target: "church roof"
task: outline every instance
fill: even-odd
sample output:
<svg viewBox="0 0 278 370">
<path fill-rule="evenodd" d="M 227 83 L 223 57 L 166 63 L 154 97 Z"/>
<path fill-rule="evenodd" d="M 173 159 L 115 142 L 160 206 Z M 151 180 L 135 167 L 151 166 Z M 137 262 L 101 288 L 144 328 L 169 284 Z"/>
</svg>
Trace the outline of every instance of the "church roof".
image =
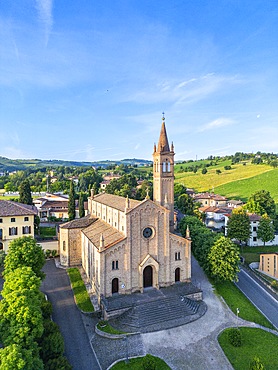
<svg viewBox="0 0 278 370">
<path fill-rule="evenodd" d="M 60 228 L 66 229 L 70 229 L 85 228 L 87 227 L 96 221 L 97 221 L 97 218 L 94 218 L 89 215 L 86 216 L 82 218 L 76 219 L 65 223 L 61 225 L 60 224 Z"/>
<path fill-rule="evenodd" d="M 125 211 L 126 203 L 126 198 L 121 196 L 104 193 L 102 193 L 94 196 L 94 201 L 98 202 L 105 205 L 123 212 Z M 142 202 L 137 200 L 131 199 L 129 199 L 129 208 L 131 209 L 135 207 L 141 203 Z"/>
<path fill-rule="evenodd" d="M 100 245 L 100 238 L 102 235 L 104 242 L 104 247 L 107 248 L 124 239 L 125 239 L 125 235 L 116 229 L 105 222 L 97 218 L 96 222 L 95 222 L 83 230 L 82 231 L 84 234 L 93 244 L 95 246 L 99 249 Z"/>
<path fill-rule="evenodd" d="M 165 152 L 170 152 L 169 142 L 168 141 L 165 124 L 165 119 L 163 116 L 162 124 L 161 128 L 160 135 L 157 147 L 157 151 L 158 153 Z"/>
</svg>

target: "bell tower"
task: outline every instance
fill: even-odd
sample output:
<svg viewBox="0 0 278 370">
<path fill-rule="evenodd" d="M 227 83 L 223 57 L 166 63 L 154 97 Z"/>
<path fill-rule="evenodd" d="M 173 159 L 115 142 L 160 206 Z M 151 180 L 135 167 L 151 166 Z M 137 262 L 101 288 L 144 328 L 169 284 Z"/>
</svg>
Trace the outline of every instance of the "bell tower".
<svg viewBox="0 0 278 370">
<path fill-rule="evenodd" d="M 159 140 L 157 145 L 158 146 L 154 145 L 153 161 L 153 200 L 160 205 L 170 210 L 170 231 L 173 232 L 174 230 L 174 154 L 175 156 L 173 142 L 170 148 L 167 136 L 165 124 L 165 118 L 163 113 L 161 130 Z"/>
</svg>

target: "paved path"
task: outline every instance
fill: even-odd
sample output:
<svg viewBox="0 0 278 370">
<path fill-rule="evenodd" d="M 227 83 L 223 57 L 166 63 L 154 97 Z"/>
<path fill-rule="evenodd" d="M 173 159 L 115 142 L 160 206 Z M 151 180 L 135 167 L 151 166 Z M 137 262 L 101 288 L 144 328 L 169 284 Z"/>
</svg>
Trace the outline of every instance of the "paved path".
<svg viewBox="0 0 278 370">
<path fill-rule="evenodd" d="M 80 311 L 76 307 L 70 285 L 69 279 L 65 270 L 56 268 L 54 260 L 47 261 L 43 269 L 46 274 L 46 277 L 42 284 L 42 291 L 46 293 L 53 306 L 53 319 L 59 326 L 65 342 L 65 354 L 69 361 L 73 367 L 73 370 L 99 370 L 99 367 L 89 342 Z"/>
</svg>

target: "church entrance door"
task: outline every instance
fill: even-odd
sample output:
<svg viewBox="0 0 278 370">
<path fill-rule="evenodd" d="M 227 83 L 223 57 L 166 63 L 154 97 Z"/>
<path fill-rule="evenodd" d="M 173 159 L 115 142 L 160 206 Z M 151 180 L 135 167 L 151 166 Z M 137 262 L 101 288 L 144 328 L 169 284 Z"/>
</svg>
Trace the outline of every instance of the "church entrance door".
<svg viewBox="0 0 278 370">
<path fill-rule="evenodd" d="M 180 282 L 180 268 L 176 268 L 175 273 L 175 282 Z"/>
<path fill-rule="evenodd" d="M 119 289 L 119 282 L 118 278 L 114 278 L 112 281 L 112 294 L 117 293 L 118 293 Z"/>
<path fill-rule="evenodd" d="M 154 286 L 153 285 L 153 270 L 152 266 L 146 266 L 143 272 L 143 287 L 145 288 Z"/>
</svg>

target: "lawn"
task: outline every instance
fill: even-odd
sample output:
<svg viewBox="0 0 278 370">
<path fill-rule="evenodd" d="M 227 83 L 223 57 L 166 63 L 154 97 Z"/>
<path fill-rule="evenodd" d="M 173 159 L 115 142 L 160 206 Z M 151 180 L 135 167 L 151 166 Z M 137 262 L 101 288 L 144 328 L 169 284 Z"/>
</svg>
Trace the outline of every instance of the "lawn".
<svg viewBox="0 0 278 370">
<path fill-rule="evenodd" d="M 243 247 L 243 252 L 240 254 L 244 257 L 245 261 L 248 265 L 253 262 L 259 262 L 260 259 L 259 254 L 262 252 L 267 252 L 265 253 L 272 252 L 277 252 L 278 250 L 278 246 L 268 246 L 262 247 L 264 246 L 259 246 L 257 247 Z"/>
<path fill-rule="evenodd" d="M 236 314 L 237 307 L 239 310 L 239 317 L 245 320 L 256 323 L 268 328 L 275 329 L 272 325 L 256 308 L 245 296 L 232 282 L 223 282 L 219 283 L 217 282 L 213 282 L 213 286 L 215 287 L 217 293 L 223 297 L 225 301 L 232 311 Z"/>
<path fill-rule="evenodd" d="M 51 237 L 56 236 L 56 228 L 54 227 L 40 227 L 40 236 L 43 237 Z"/>
<path fill-rule="evenodd" d="M 117 334 L 126 334 L 125 332 L 121 331 L 118 330 L 112 327 L 107 321 L 102 320 L 97 324 L 97 328 L 101 331 L 105 332 L 106 333 L 119 335 Z"/>
<path fill-rule="evenodd" d="M 79 271 L 78 268 L 70 268 L 66 270 L 70 279 L 73 291 L 77 305 L 82 312 L 93 312 L 94 308 L 92 304 L 88 293 Z"/>
<path fill-rule="evenodd" d="M 142 365 L 144 357 L 140 357 L 138 358 L 134 358 L 130 359 L 128 363 L 124 362 L 126 361 L 121 361 L 114 365 L 111 369 L 112 370 L 124 370 L 128 369 L 137 370 L 141 370 L 143 369 Z M 152 356 L 151 357 L 154 361 L 156 365 L 156 369 L 161 370 L 171 370 L 171 369 L 162 359 Z"/>
<path fill-rule="evenodd" d="M 278 337 L 271 333 L 266 332 L 262 329 L 241 327 L 240 329 L 242 336 L 242 347 L 234 347 L 229 343 L 228 336 L 229 328 L 223 331 L 218 338 L 218 340 L 225 354 L 235 370 L 244 370 L 249 369 L 251 361 L 252 361 L 256 355 L 261 361 L 267 370 L 278 370 Z"/>
</svg>

